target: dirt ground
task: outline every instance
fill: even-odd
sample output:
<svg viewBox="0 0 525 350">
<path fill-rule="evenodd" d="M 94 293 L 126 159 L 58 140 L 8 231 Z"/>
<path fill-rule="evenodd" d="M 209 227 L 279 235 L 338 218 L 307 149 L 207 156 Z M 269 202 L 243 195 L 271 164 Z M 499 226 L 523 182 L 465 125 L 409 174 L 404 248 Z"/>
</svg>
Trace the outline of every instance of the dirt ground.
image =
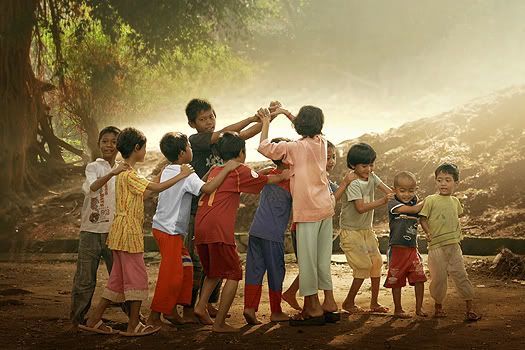
<svg viewBox="0 0 525 350">
<path fill-rule="evenodd" d="M 449 296 L 446 306 L 450 317 L 444 319 L 424 318 L 396 319 L 388 315 L 376 315 L 366 314 L 345 316 L 339 324 L 316 327 L 291 327 L 286 323 L 270 323 L 267 289 L 263 289 L 263 296 L 259 314 L 263 324 L 255 327 L 246 326 L 242 317 L 243 287 L 241 283 L 232 311 L 231 324 L 243 327 L 240 333 L 233 335 L 220 335 L 212 333 L 209 327 L 194 325 L 181 326 L 177 329 L 168 327 L 156 335 L 140 338 L 129 338 L 70 332 L 68 319 L 71 284 L 75 270 L 74 259 L 53 262 L 50 258 L 35 257 L 30 259 L 26 256 L 24 262 L 0 262 L 0 349 L 129 349 L 133 348 L 152 349 L 164 346 L 192 349 L 222 348 L 235 349 L 314 349 L 325 348 L 348 349 L 411 349 L 416 347 L 420 349 L 518 349 L 525 345 L 525 318 L 525 286 L 515 283 L 502 281 L 471 272 L 471 278 L 476 288 L 476 302 L 478 310 L 483 314 L 482 320 L 476 323 L 464 323 L 463 318 L 463 305 L 453 288 L 449 288 Z M 332 267 L 336 299 L 339 303 L 344 299 L 351 281 L 348 265 L 333 263 Z M 112 326 L 123 330 L 126 319 L 118 307 L 109 308 L 106 317 Z M 152 260 L 148 264 L 151 298 L 157 276 L 158 262 Z M 403 303 L 407 311 L 414 312 L 413 289 L 405 288 L 403 292 Z M 102 262 L 95 297 L 97 299 L 108 277 Z M 365 308 L 370 297 L 369 284 L 365 284 L 358 298 L 358 303 Z M 287 263 L 286 287 L 297 274 L 297 264 Z M 392 306 L 390 290 L 380 289 L 380 302 L 388 306 Z M 431 311 L 431 299 L 426 290 L 424 306 L 427 311 Z M 149 302 L 143 305 L 143 313 L 148 313 Z M 293 312 L 286 304 L 283 310 Z"/>
</svg>

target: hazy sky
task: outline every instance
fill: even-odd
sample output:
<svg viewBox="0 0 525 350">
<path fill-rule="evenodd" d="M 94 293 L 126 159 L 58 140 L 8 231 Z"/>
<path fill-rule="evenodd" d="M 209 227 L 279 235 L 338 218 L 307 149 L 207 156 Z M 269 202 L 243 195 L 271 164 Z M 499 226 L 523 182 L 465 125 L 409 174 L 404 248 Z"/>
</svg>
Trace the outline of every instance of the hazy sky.
<svg viewBox="0 0 525 350">
<path fill-rule="evenodd" d="M 238 87 L 219 90 L 212 96 L 206 96 L 213 104 L 218 116 L 217 124 L 218 128 L 250 115 L 273 99 L 279 100 L 295 114 L 302 105 L 311 104 L 323 109 L 326 118 L 324 133 L 334 144 L 369 132 L 379 132 L 422 117 L 433 116 L 473 99 L 510 86 L 525 84 L 525 1 L 517 0 L 453 0 L 372 1 L 320 0 L 311 2 L 298 14 L 292 11 L 288 22 L 275 21 L 275 34 L 268 29 L 244 48 L 246 55 L 260 67 L 249 82 Z M 142 126 L 150 141 L 150 147 L 155 147 L 161 134 L 170 129 L 190 133 L 182 106 L 157 117 L 170 122 Z M 298 137 L 285 117 L 272 122 L 270 136 Z M 258 137 L 248 143 L 248 161 L 260 160 L 261 156 L 256 153 Z"/>
</svg>

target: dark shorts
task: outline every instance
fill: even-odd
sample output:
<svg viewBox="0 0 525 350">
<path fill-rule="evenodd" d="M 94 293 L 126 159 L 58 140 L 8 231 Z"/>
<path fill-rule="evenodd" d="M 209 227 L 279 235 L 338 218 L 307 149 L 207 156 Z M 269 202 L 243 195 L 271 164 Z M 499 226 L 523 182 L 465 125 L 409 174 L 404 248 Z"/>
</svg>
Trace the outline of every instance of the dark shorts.
<svg viewBox="0 0 525 350">
<path fill-rule="evenodd" d="M 235 246 L 219 242 L 219 243 L 200 244 L 196 245 L 197 250 L 205 275 L 210 278 L 218 278 L 238 281 L 242 280 L 242 269 L 240 260 Z"/>
<path fill-rule="evenodd" d="M 416 247 L 404 247 L 392 246 L 390 249 L 388 261 L 388 273 L 384 285 L 387 288 L 400 288 L 405 286 L 407 278 L 410 285 L 413 285 L 418 282 L 423 282 L 427 281 L 424 271 L 422 259 Z"/>
</svg>

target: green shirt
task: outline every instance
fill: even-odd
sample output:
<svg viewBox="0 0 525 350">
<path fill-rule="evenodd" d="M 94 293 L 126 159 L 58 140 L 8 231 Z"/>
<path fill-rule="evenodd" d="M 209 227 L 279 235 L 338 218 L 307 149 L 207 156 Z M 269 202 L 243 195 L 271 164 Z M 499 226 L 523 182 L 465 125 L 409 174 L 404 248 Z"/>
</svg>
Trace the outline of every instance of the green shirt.
<svg viewBox="0 0 525 350">
<path fill-rule="evenodd" d="M 383 183 L 379 177 L 372 172 L 367 181 L 359 179 L 352 181 L 346 190 L 345 195 L 343 198 L 340 216 L 340 228 L 348 230 L 355 230 L 372 229 L 374 210 L 369 211 L 361 214 L 356 210 L 354 201 L 360 199 L 367 203 L 374 201 L 375 190 L 379 185 Z"/>
<path fill-rule="evenodd" d="M 435 194 L 426 197 L 423 207 L 418 215 L 426 217 L 428 221 L 430 241 L 428 243 L 428 250 L 433 249 L 447 245 L 458 243 L 463 239 L 459 219 L 459 215 L 463 214 L 463 209 L 458 199 L 453 196 L 446 196 Z"/>
</svg>

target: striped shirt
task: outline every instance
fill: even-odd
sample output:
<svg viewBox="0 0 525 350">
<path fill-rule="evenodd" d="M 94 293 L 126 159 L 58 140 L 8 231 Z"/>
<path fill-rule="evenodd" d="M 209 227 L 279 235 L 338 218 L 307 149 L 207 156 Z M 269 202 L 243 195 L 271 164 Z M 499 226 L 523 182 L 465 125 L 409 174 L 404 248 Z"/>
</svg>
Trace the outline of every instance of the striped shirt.
<svg viewBox="0 0 525 350">
<path fill-rule="evenodd" d="M 125 251 L 131 253 L 137 253 L 144 252 L 143 224 L 144 222 L 144 209 L 143 196 L 146 189 L 150 182 L 133 169 L 132 170 L 123 172 L 118 175 L 116 181 L 116 204 L 115 217 L 108 236 L 108 247 L 113 250 Z"/>
<path fill-rule="evenodd" d="M 423 207 L 418 215 L 426 217 L 428 221 L 430 240 L 428 243 L 428 250 L 452 244 L 459 243 L 463 238 L 459 221 L 459 215 L 463 214 L 463 209 L 458 199 L 453 196 L 446 196 L 436 194 L 426 197 Z"/>
</svg>

